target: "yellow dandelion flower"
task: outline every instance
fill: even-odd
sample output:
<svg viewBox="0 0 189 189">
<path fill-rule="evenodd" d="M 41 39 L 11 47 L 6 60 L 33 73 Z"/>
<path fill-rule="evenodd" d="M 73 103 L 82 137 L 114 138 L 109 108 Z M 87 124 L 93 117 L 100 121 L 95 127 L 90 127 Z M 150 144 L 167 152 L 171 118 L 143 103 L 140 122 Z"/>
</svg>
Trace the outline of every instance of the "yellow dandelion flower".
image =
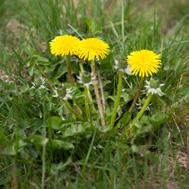
<svg viewBox="0 0 189 189">
<path fill-rule="evenodd" d="M 98 60 L 103 59 L 109 54 L 110 48 L 108 44 L 101 40 L 97 38 L 89 38 L 81 41 L 78 53 L 79 58 L 90 61 L 94 61 L 96 59 Z"/>
<path fill-rule="evenodd" d="M 77 54 L 78 48 L 80 41 L 78 38 L 70 35 L 65 35 L 61 36 L 58 36 L 53 39 L 50 43 L 50 50 L 53 55 L 58 56 L 58 55 L 62 56 L 71 55 L 75 55 Z"/>
<path fill-rule="evenodd" d="M 150 76 L 155 73 L 157 73 L 159 69 L 161 64 L 160 55 L 161 54 L 157 54 L 152 51 L 148 50 L 138 50 L 140 51 L 135 51 L 130 53 L 132 54 L 128 55 L 127 60 L 128 64 L 131 68 L 131 73 L 135 75 L 139 75 L 141 77 L 146 77 Z"/>
</svg>

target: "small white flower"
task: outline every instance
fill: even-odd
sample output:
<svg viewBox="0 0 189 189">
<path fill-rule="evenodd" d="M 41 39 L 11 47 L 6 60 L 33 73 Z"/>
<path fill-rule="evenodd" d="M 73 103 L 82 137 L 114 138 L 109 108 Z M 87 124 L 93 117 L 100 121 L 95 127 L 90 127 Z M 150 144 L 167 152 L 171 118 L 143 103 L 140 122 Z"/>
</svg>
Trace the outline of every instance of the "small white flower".
<svg viewBox="0 0 189 189">
<path fill-rule="evenodd" d="M 125 72 L 126 67 L 126 63 L 124 66 L 124 64 L 122 65 L 116 58 L 114 61 L 114 69 L 120 71 L 121 72 Z"/>
<path fill-rule="evenodd" d="M 114 69 L 118 70 L 119 68 L 119 62 L 116 58 L 114 61 Z"/>
<path fill-rule="evenodd" d="M 72 99 L 73 89 L 71 88 L 67 88 L 66 91 L 66 95 L 62 98 L 65 100 Z"/>
<path fill-rule="evenodd" d="M 40 84 L 39 89 L 45 89 L 45 85 L 41 85 Z"/>
<path fill-rule="evenodd" d="M 72 99 L 73 91 L 73 90 L 74 89 L 70 88 L 65 89 L 63 84 L 62 86 L 61 84 L 61 87 L 59 88 L 56 87 L 53 91 L 54 93 L 52 96 L 55 98 L 62 97 L 64 101 L 65 100 Z"/>
<path fill-rule="evenodd" d="M 87 87 L 89 87 L 92 83 L 92 82 L 95 78 L 91 75 L 87 73 L 82 74 L 81 72 L 78 77 L 77 75 L 78 83 L 82 84 Z"/>
<path fill-rule="evenodd" d="M 164 86 L 164 84 L 159 84 L 159 81 L 152 78 L 148 81 L 146 79 L 145 84 L 146 82 L 145 88 L 147 91 L 147 95 L 151 93 L 151 94 L 160 95 L 158 96 L 163 96 L 164 94 L 161 89 L 162 86 Z"/>
<path fill-rule="evenodd" d="M 55 98 L 57 98 L 59 95 L 56 87 L 53 91 L 54 93 L 52 96 Z"/>
<path fill-rule="evenodd" d="M 144 97 L 143 99 L 139 98 L 136 104 L 136 106 L 138 110 L 142 109 L 143 106 L 145 102 L 145 101 Z M 150 109 L 151 104 L 149 104 L 146 109 L 148 112 Z"/>
<path fill-rule="evenodd" d="M 45 78 L 41 76 L 40 78 L 42 86 L 43 84 L 44 86 L 45 82 L 46 79 Z"/>
<path fill-rule="evenodd" d="M 124 63 L 119 62 L 116 58 L 114 61 L 114 69 L 115 69 L 121 72 L 125 73 L 129 75 L 132 75 L 131 70 L 131 66 L 127 65 L 124 61 Z"/>
<path fill-rule="evenodd" d="M 4 81 L 5 83 L 9 83 L 9 84 L 13 83 L 13 81 L 10 77 L 10 76 L 6 74 L 3 70 L 0 70 L 0 80 Z"/>
<path fill-rule="evenodd" d="M 32 81 L 32 85 L 31 89 L 44 89 L 47 87 L 45 86 L 46 82 L 45 84 L 46 80 L 45 78 L 41 76 L 37 81 L 36 79 L 33 83 Z"/>
</svg>

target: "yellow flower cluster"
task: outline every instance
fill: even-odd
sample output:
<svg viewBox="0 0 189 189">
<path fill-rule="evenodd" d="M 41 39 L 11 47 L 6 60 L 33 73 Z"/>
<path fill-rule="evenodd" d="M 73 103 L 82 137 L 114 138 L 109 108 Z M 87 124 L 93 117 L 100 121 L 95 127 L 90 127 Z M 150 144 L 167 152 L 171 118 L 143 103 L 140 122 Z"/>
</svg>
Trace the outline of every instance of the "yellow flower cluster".
<svg viewBox="0 0 189 189">
<path fill-rule="evenodd" d="M 76 37 L 69 35 L 64 35 L 62 36 L 58 36 L 53 39 L 50 43 L 50 50 L 53 55 L 58 56 L 76 55 L 77 56 L 81 59 L 88 61 L 101 60 L 105 58 L 109 54 L 110 50 L 110 49 L 109 45 L 105 42 L 97 38 L 89 38 L 81 40 Z M 147 77 L 152 75 L 153 74 L 157 73 L 161 65 L 160 54 L 157 54 L 152 51 L 148 50 L 140 50 L 138 51 L 134 51 L 130 53 L 127 58 L 127 62 L 131 69 L 132 70 L 130 70 L 132 74 L 141 77 Z"/>
<path fill-rule="evenodd" d="M 53 39 L 50 43 L 50 50 L 52 54 L 58 56 L 75 55 L 84 60 L 93 61 L 96 59 L 98 60 L 103 59 L 109 54 L 110 48 L 108 44 L 101 40 L 97 38 L 90 38 L 82 40 L 80 40 L 77 38 L 73 36 L 69 35 L 64 35 L 62 36 L 58 36 Z"/>
</svg>

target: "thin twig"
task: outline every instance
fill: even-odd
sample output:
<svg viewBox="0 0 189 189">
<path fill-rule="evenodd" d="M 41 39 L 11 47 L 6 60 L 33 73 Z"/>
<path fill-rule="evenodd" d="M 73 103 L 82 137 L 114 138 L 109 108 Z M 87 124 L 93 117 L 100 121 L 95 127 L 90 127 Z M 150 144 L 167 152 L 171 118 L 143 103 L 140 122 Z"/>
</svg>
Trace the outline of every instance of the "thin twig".
<svg viewBox="0 0 189 189">
<path fill-rule="evenodd" d="M 72 69 L 69 58 L 68 57 L 66 61 L 67 71 L 67 75 L 68 73 L 67 77 L 68 81 L 73 85 L 75 85 L 75 81 L 72 75 Z"/>
<path fill-rule="evenodd" d="M 11 185 L 11 189 L 17 189 L 18 187 L 17 176 L 16 171 L 17 173 L 16 161 L 16 157 L 12 157 L 15 158 L 13 160 L 12 171 L 11 169 L 12 176 Z"/>
<path fill-rule="evenodd" d="M 96 68 L 95 62 L 91 62 L 92 78 L 93 85 L 95 93 L 97 104 L 100 116 L 100 123 L 103 127 L 105 124 L 104 110 L 103 106 L 99 90 L 99 85 L 97 77 Z"/>
<path fill-rule="evenodd" d="M 100 88 L 101 98 L 102 96 L 101 101 L 102 99 L 103 110 L 105 113 L 105 108 L 106 104 L 105 106 L 105 100 L 103 88 L 102 82 L 99 72 L 98 73 L 98 77 Z"/>
</svg>

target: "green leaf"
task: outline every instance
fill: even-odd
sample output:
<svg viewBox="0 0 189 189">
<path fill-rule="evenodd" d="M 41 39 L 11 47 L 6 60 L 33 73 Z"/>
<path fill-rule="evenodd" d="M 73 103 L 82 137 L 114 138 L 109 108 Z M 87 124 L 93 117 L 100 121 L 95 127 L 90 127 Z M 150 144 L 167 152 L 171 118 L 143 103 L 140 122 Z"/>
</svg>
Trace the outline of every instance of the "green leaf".
<svg viewBox="0 0 189 189">
<path fill-rule="evenodd" d="M 121 98 L 123 98 L 125 103 L 127 103 L 130 99 L 129 94 L 127 93 L 122 93 Z"/>
<path fill-rule="evenodd" d="M 64 63 L 62 63 L 59 67 L 57 72 L 55 76 L 54 76 L 57 80 L 59 78 L 67 72 L 67 71 L 66 67 Z"/>
<path fill-rule="evenodd" d="M 57 139 L 53 139 L 51 142 L 52 147 L 55 148 L 59 149 L 63 149 L 67 150 L 75 148 L 74 147 L 74 145 L 72 143 L 60 140 Z"/>
<path fill-rule="evenodd" d="M 48 143 L 49 140 L 47 140 L 49 139 L 43 136 L 38 135 L 34 135 L 30 137 L 29 136 L 29 141 L 35 145 L 40 146 L 42 146 Z"/>
<path fill-rule="evenodd" d="M 131 147 L 132 151 L 135 153 L 139 152 L 139 150 L 138 146 L 133 144 Z"/>
<path fill-rule="evenodd" d="M 17 154 L 16 151 L 15 144 L 11 144 L 7 145 L 2 151 L 1 154 L 5 155 L 9 155 L 12 156 Z"/>
<path fill-rule="evenodd" d="M 163 112 L 158 112 L 154 114 L 150 119 L 150 120 L 153 124 L 153 125 L 157 127 L 158 126 L 164 123 L 165 123 L 168 118 L 168 115 Z"/>
<path fill-rule="evenodd" d="M 121 125 L 126 126 L 129 122 L 131 118 L 131 113 L 129 112 L 125 112 L 121 119 L 119 120 L 118 125 Z"/>
<path fill-rule="evenodd" d="M 115 99 L 115 96 L 108 96 L 107 99 L 111 99 L 114 103 Z"/>
<path fill-rule="evenodd" d="M 67 128 L 63 134 L 63 137 L 68 137 L 80 134 L 84 132 L 85 132 L 85 128 L 81 125 L 76 125 L 78 126 L 74 125 L 70 126 L 72 127 Z"/>
<path fill-rule="evenodd" d="M 46 58 L 39 55 L 35 55 L 32 57 L 35 57 L 37 61 L 38 64 L 45 65 L 49 65 L 49 60 Z"/>
<path fill-rule="evenodd" d="M 189 95 L 186 95 L 184 98 L 184 102 L 187 104 L 189 104 Z"/>
<path fill-rule="evenodd" d="M 29 75 L 32 76 L 33 76 L 34 72 L 34 65 L 33 65 L 29 67 Z"/>
<path fill-rule="evenodd" d="M 7 144 L 6 145 L 3 149 L 1 153 L 1 154 L 6 155 L 15 155 L 23 149 L 23 147 L 27 145 L 26 141 L 25 143 L 21 138 L 18 142 L 17 144 L 16 142 Z"/>
<path fill-rule="evenodd" d="M 62 121 L 60 117 L 56 116 L 51 116 L 50 118 L 49 116 L 48 123 L 49 127 L 56 130 L 59 130 L 61 126 Z"/>
</svg>

